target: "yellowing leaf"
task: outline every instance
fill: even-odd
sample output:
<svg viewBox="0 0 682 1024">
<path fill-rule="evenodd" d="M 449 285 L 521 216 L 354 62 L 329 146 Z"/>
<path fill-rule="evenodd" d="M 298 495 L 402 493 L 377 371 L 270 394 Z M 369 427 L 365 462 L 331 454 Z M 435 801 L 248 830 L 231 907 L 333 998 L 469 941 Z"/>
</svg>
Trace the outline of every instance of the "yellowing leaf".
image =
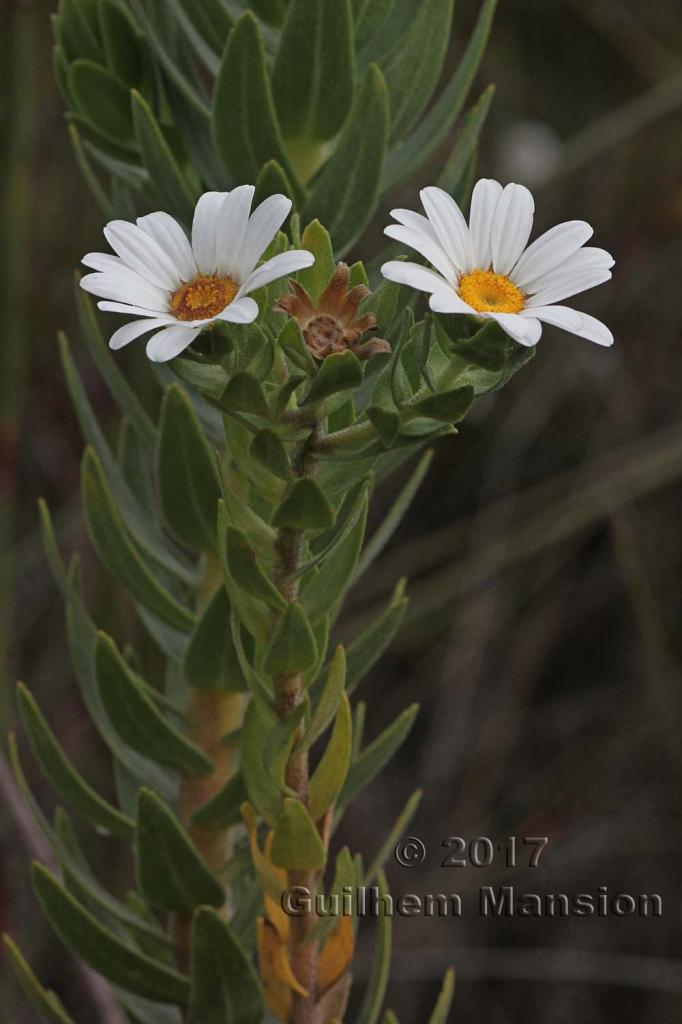
<svg viewBox="0 0 682 1024">
<path fill-rule="evenodd" d="M 354 935 L 351 916 L 342 916 L 338 924 L 327 940 L 320 954 L 318 965 L 318 988 L 321 993 L 327 990 L 344 972 L 351 962 L 354 950 Z"/>
</svg>

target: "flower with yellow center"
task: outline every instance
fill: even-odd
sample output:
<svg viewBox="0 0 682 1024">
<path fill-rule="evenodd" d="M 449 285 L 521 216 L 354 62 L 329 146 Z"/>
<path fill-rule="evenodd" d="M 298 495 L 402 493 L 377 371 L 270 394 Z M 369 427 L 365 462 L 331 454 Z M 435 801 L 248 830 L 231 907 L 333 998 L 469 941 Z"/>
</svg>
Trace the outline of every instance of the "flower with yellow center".
<svg viewBox="0 0 682 1024">
<path fill-rule="evenodd" d="M 614 339 L 608 328 L 595 317 L 555 303 L 610 279 L 614 260 L 606 250 L 584 245 L 593 233 L 589 223 L 574 220 L 555 226 L 528 245 L 535 206 L 530 191 L 521 185 L 510 184 L 503 188 L 496 180 L 480 179 L 473 191 L 468 225 L 456 202 L 439 187 L 423 188 L 421 197 L 426 216 L 403 208 L 391 211 L 397 223 L 387 227 L 384 233 L 414 249 L 432 266 L 392 260 L 382 266 L 383 277 L 428 293 L 430 308 L 437 313 L 467 314 L 496 320 L 512 338 L 525 346 L 534 346 L 540 338 L 543 322 L 560 327 L 603 346 L 611 345 Z"/>
<path fill-rule="evenodd" d="M 101 299 L 98 308 L 137 317 L 115 331 L 109 342 L 115 350 L 154 330 L 146 349 L 149 359 L 159 362 L 170 360 L 187 348 L 207 326 L 215 322 L 250 323 L 258 316 L 258 305 L 249 294 L 273 280 L 288 276 L 314 263 L 314 255 L 304 250 L 292 250 L 278 254 L 259 265 L 259 261 L 289 213 L 292 201 L 280 194 L 269 197 L 252 212 L 254 186 L 244 185 L 227 192 L 207 192 L 199 198 L 195 210 L 190 241 L 181 226 L 167 213 L 157 212 L 138 218 L 135 224 L 121 220 L 109 222 L 103 231 L 115 254 L 89 253 L 82 262 L 95 272 L 82 277 L 81 286 Z"/>
</svg>

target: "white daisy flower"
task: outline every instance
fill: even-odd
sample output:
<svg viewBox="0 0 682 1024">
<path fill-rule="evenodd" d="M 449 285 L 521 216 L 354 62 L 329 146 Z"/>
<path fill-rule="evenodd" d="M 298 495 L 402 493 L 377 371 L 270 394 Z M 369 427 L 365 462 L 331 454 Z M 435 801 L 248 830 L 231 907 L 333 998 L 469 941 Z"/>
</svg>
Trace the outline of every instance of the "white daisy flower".
<svg viewBox="0 0 682 1024">
<path fill-rule="evenodd" d="M 103 233 L 116 254 L 90 253 L 81 261 L 95 272 L 81 278 L 81 287 L 104 300 L 97 303 L 100 309 L 137 317 L 115 331 L 110 340 L 110 347 L 117 350 L 145 333 L 156 331 L 145 347 L 148 357 L 155 362 L 169 361 L 188 347 L 205 327 L 214 322 L 251 323 L 258 315 L 258 305 L 248 294 L 276 279 L 287 276 L 315 263 L 313 254 L 302 249 L 283 252 L 256 266 L 290 211 L 292 202 L 282 194 L 268 197 L 251 214 L 254 186 L 242 185 L 229 192 L 207 192 L 199 198 L 195 209 L 190 242 L 181 226 L 167 213 L 157 212 L 138 218 L 135 224 L 121 220 L 111 221 Z"/>
<path fill-rule="evenodd" d="M 420 192 L 426 216 L 409 210 L 395 209 L 391 214 L 399 223 L 388 226 L 384 233 L 418 251 L 435 269 L 430 269 L 415 263 L 391 261 L 381 267 L 385 278 L 430 293 L 429 305 L 434 312 L 468 314 L 495 319 L 512 338 L 525 346 L 534 346 L 540 338 L 543 322 L 555 325 L 603 346 L 612 345 L 614 336 L 601 321 L 557 302 L 609 280 L 614 260 L 604 249 L 584 246 L 594 230 L 584 221 L 571 221 L 556 225 L 527 246 L 533 223 L 534 201 L 528 189 L 515 183 L 502 187 L 496 180 L 480 179 L 472 194 L 469 225 L 455 201 L 439 187 L 427 187 Z"/>
</svg>

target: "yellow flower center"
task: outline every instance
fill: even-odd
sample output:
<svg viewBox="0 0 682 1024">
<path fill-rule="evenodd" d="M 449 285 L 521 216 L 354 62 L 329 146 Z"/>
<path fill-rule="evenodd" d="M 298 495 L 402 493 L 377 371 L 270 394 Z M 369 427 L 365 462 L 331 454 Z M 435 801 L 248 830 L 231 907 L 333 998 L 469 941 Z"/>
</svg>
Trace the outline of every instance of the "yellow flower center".
<svg viewBox="0 0 682 1024">
<path fill-rule="evenodd" d="M 172 294 L 170 301 L 170 311 L 178 320 L 187 321 L 210 318 L 216 316 L 233 301 L 240 286 L 230 277 L 199 274 L 192 281 L 184 283 Z"/>
<path fill-rule="evenodd" d="M 524 306 L 525 299 L 523 294 L 517 286 L 507 277 L 488 270 L 477 269 L 460 277 L 458 292 L 459 296 L 474 309 L 481 312 L 518 313 Z"/>
</svg>

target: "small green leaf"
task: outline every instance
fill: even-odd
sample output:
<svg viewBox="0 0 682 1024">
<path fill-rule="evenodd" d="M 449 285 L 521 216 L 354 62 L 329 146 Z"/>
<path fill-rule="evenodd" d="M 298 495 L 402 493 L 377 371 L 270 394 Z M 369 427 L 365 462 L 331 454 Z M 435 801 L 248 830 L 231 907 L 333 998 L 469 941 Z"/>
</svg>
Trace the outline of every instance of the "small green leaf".
<svg viewBox="0 0 682 1024">
<path fill-rule="evenodd" d="M 260 1024 L 265 1013 L 260 983 L 249 957 L 240 944 L 229 925 L 214 911 L 208 908 L 199 908 L 193 919 L 191 959 L 192 971 L 188 1024 L 225 1024 L 232 1021 L 242 1024 Z"/>
<path fill-rule="evenodd" d="M 351 694 L 387 648 L 397 633 L 403 621 L 408 601 L 404 595 L 405 581 L 401 580 L 397 585 L 387 607 L 382 614 L 362 631 L 349 645 L 347 651 L 348 672 L 347 691 Z"/>
<path fill-rule="evenodd" d="M 326 859 L 325 849 L 318 831 L 313 820 L 302 802 L 295 798 L 289 797 L 284 799 L 282 811 L 275 826 L 271 852 L 272 861 L 276 866 L 288 869 L 305 870 L 318 870 L 324 867 Z"/>
<path fill-rule="evenodd" d="M 378 775 L 404 741 L 412 728 L 419 709 L 418 704 L 413 704 L 398 716 L 390 726 L 361 753 L 351 766 L 338 802 L 340 806 L 345 806 Z"/>
<path fill-rule="evenodd" d="M 225 410 L 244 412 L 259 416 L 268 416 L 268 409 L 261 384 L 253 374 L 246 372 L 242 372 L 234 375 L 226 386 L 221 398 L 221 405 Z"/>
<path fill-rule="evenodd" d="M 351 290 L 359 285 L 363 285 L 365 287 L 369 288 L 369 279 L 364 265 L 362 261 L 358 260 L 349 267 L 349 289 Z"/>
<path fill-rule="evenodd" d="M 216 518 L 218 501 L 221 495 L 220 483 L 216 472 L 215 461 L 188 397 L 176 384 L 167 390 L 162 404 L 157 462 L 159 490 L 162 509 L 167 523 L 176 536 L 188 546 L 198 550 L 215 551 L 217 546 Z"/>
<path fill-rule="evenodd" d="M 256 181 L 256 189 L 254 197 L 254 207 L 258 205 L 265 199 L 274 194 L 283 194 L 293 200 L 294 190 L 288 176 L 277 160 L 271 159 L 264 164 Z"/>
<path fill-rule="evenodd" d="M 336 714 L 341 696 L 344 689 L 346 677 L 346 660 L 344 647 L 338 644 L 328 668 L 325 683 L 313 713 L 310 724 L 303 738 L 297 747 L 298 752 L 302 752 L 310 748 L 326 729 Z"/>
<path fill-rule="evenodd" d="M 264 764 L 263 755 L 268 737 L 276 721 L 275 718 L 258 698 L 253 698 L 248 705 L 245 713 L 240 746 L 242 772 L 251 803 L 270 827 L 274 827 L 282 808 L 282 797 L 278 788 L 274 783 Z"/>
<path fill-rule="evenodd" d="M 470 337 L 462 339 L 451 339 L 447 329 L 450 325 L 442 322 L 441 318 L 436 317 L 436 323 L 440 338 L 444 340 L 444 346 L 460 359 L 471 365 L 488 371 L 497 372 L 501 371 L 507 363 L 508 353 L 508 337 L 496 321 L 489 320 Z"/>
<path fill-rule="evenodd" d="M 334 511 L 316 482 L 308 478 L 302 478 L 295 481 L 273 517 L 273 525 L 279 528 L 285 527 L 300 530 L 320 530 L 327 529 L 334 524 Z"/>
<path fill-rule="evenodd" d="M 232 526 L 227 525 L 225 531 L 225 556 L 230 575 L 236 584 L 248 594 L 276 610 L 284 610 L 285 604 L 283 597 L 257 561 L 256 554 L 247 541 L 243 533 Z"/>
<path fill-rule="evenodd" d="M 286 772 L 291 752 L 296 738 L 300 731 L 300 727 L 308 712 L 307 701 L 303 701 L 289 714 L 282 718 L 278 718 L 268 735 L 264 749 L 262 753 L 263 761 L 272 780 L 282 794 L 295 795 L 288 785 L 286 779 Z"/>
<path fill-rule="evenodd" d="M 296 185 L 284 148 L 276 118 L 265 58 L 265 51 L 262 34 L 257 19 L 248 10 L 233 27 L 227 42 L 215 86 L 213 105 L 213 132 L 216 146 L 226 166 L 238 181 L 256 181 L 263 165 L 274 158 L 281 167 L 295 189 Z"/>
<path fill-rule="evenodd" d="M 94 3 L 82 3 L 82 0 L 61 0 L 55 22 L 58 37 L 64 47 L 64 51 L 68 60 L 73 61 L 80 57 L 86 57 L 101 64 L 104 56 L 98 38 L 97 12 Z"/>
<path fill-rule="evenodd" d="M 252 456 L 274 475 L 286 481 L 291 480 L 292 472 L 289 457 L 285 446 L 279 435 L 273 430 L 269 428 L 264 428 L 256 434 L 252 442 L 250 451 Z"/>
<path fill-rule="evenodd" d="M 70 65 L 68 73 L 68 85 L 70 94 L 77 109 L 92 125 L 108 139 L 117 144 L 127 144 L 133 139 L 133 123 L 131 114 L 129 89 L 121 80 L 105 68 L 87 59 L 78 59 Z"/>
<path fill-rule="evenodd" d="M 348 350 L 340 353 L 333 353 L 325 358 L 307 396 L 304 404 L 309 405 L 338 392 L 356 388 L 362 383 L 363 375 L 362 365 L 352 351 Z"/>
<path fill-rule="evenodd" d="M 362 508 L 353 526 L 342 543 L 335 547 L 326 560 L 322 564 L 317 573 L 308 580 L 302 588 L 301 602 L 312 621 L 316 622 L 335 609 L 345 593 L 356 567 L 364 536 L 367 514 L 368 495 L 365 490 Z"/>
<path fill-rule="evenodd" d="M 475 396 L 473 387 L 468 385 L 448 391 L 432 394 L 409 407 L 417 415 L 448 423 L 455 423 L 461 421 L 472 406 Z"/>
<path fill-rule="evenodd" d="M 387 448 L 391 447 L 397 434 L 400 424 L 400 419 L 397 412 L 385 409 L 379 406 L 372 406 L 367 409 L 367 415 L 378 436 Z"/>
<path fill-rule="evenodd" d="M 219 586 L 198 622 L 187 649 L 184 662 L 184 675 L 188 685 L 194 688 L 234 692 L 247 689 L 247 684 L 240 666 L 230 627 L 231 607 L 227 592 L 223 586 Z"/>
<path fill-rule="evenodd" d="M 132 115 L 137 142 L 140 150 L 142 162 L 148 173 L 151 186 L 162 206 L 166 210 L 186 225 L 191 224 L 194 207 L 194 195 L 172 152 L 148 103 L 137 91 L 132 90 Z"/>
<path fill-rule="evenodd" d="M 44 1024 L 74 1024 L 72 1018 L 68 1016 L 56 994 L 50 990 L 45 990 L 35 975 L 19 949 L 8 935 L 3 935 L 3 940 L 10 964 L 19 983 L 29 1003 Z"/>
<path fill-rule="evenodd" d="M 23 724 L 34 752 L 46 776 L 54 786 L 62 798 L 93 824 L 117 836 L 130 839 L 134 830 L 134 822 L 102 798 L 77 772 L 65 754 L 32 696 L 23 684 L 19 683 L 17 690 L 18 703 Z"/>
<path fill-rule="evenodd" d="M 113 727 L 129 746 L 155 761 L 190 774 L 202 774 L 212 771 L 212 763 L 199 748 L 187 739 L 165 719 L 120 654 L 111 639 L 100 633 L 95 644 L 95 668 L 99 693 L 104 707 Z"/>
<path fill-rule="evenodd" d="M 334 137 L 342 127 L 352 102 L 355 69 L 350 0 L 291 0 L 280 36 L 272 74 L 272 87 L 280 125 L 285 138 L 325 141 Z"/>
<path fill-rule="evenodd" d="M 315 260 L 313 265 L 299 272 L 297 279 L 309 294 L 314 303 L 317 303 L 322 293 L 329 283 L 336 270 L 336 265 L 331 237 L 328 231 L 319 220 L 315 219 L 306 226 L 301 239 L 301 247 L 313 253 Z"/>
<path fill-rule="evenodd" d="M 451 1005 L 453 1000 L 455 988 L 455 973 L 453 968 L 449 968 L 445 974 L 441 991 L 433 1011 L 429 1019 L 428 1024 L 446 1024 Z"/>
<path fill-rule="evenodd" d="M 136 849 L 137 880 L 140 890 L 152 906 L 160 910 L 190 913 L 203 903 L 219 908 L 225 902 L 225 893 L 218 879 L 212 874 L 180 824 L 161 799 L 150 790 L 142 789 L 138 795 Z"/>
<path fill-rule="evenodd" d="M 43 912 L 58 935 L 81 959 L 114 984 L 126 990 L 156 1002 L 186 1005 L 189 997 L 189 981 L 175 970 L 164 966 L 125 943 L 111 933 L 65 889 L 53 877 L 41 864 L 34 864 L 32 870 L 33 884 Z"/>
<path fill-rule="evenodd" d="M 223 829 L 241 823 L 241 805 L 247 800 L 248 795 L 242 773 L 239 772 L 228 780 L 220 791 L 209 801 L 201 806 L 193 815 L 191 821 L 193 826 L 203 829 Z"/>
<path fill-rule="evenodd" d="M 182 631 L 189 631 L 194 626 L 194 615 L 167 592 L 152 575 L 135 548 L 125 528 L 112 495 L 108 487 L 99 461 L 91 448 L 86 448 L 82 464 L 82 491 L 87 523 L 93 543 L 103 563 L 116 579 L 123 584 L 138 601 L 170 626 Z"/>
<path fill-rule="evenodd" d="M 311 376 L 317 372 L 317 365 L 303 338 L 300 326 L 294 318 L 289 318 L 278 335 L 277 342 L 293 365 L 298 369 L 303 371 L 307 376 Z M 292 380 L 296 382 L 296 377 L 290 379 L 283 387 L 288 390 L 286 394 L 287 402 L 290 395 L 290 385 Z M 281 412 L 284 407 L 280 399 L 277 404 L 277 411 Z M 300 383 L 303 378 L 299 378 L 296 383 Z"/>
<path fill-rule="evenodd" d="M 389 107 L 388 92 L 382 73 L 376 65 L 371 64 L 357 90 L 353 106 L 336 149 L 316 181 L 304 214 L 306 219 L 317 218 L 327 226 L 339 252 L 345 252 L 361 234 L 375 210 L 378 197 L 389 127 Z"/>
<path fill-rule="evenodd" d="M 352 744 L 352 717 L 347 695 L 342 691 L 332 735 L 310 781 L 308 805 L 311 816 L 315 821 L 319 820 L 334 802 L 342 788 L 349 768 Z"/>
<path fill-rule="evenodd" d="M 264 664 L 265 670 L 272 676 L 297 674 L 313 666 L 317 659 L 317 646 L 314 635 L 307 617 L 301 606 L 296 602 L 290 602 L 286 607 L 276 627 Z"/>
</svg>

